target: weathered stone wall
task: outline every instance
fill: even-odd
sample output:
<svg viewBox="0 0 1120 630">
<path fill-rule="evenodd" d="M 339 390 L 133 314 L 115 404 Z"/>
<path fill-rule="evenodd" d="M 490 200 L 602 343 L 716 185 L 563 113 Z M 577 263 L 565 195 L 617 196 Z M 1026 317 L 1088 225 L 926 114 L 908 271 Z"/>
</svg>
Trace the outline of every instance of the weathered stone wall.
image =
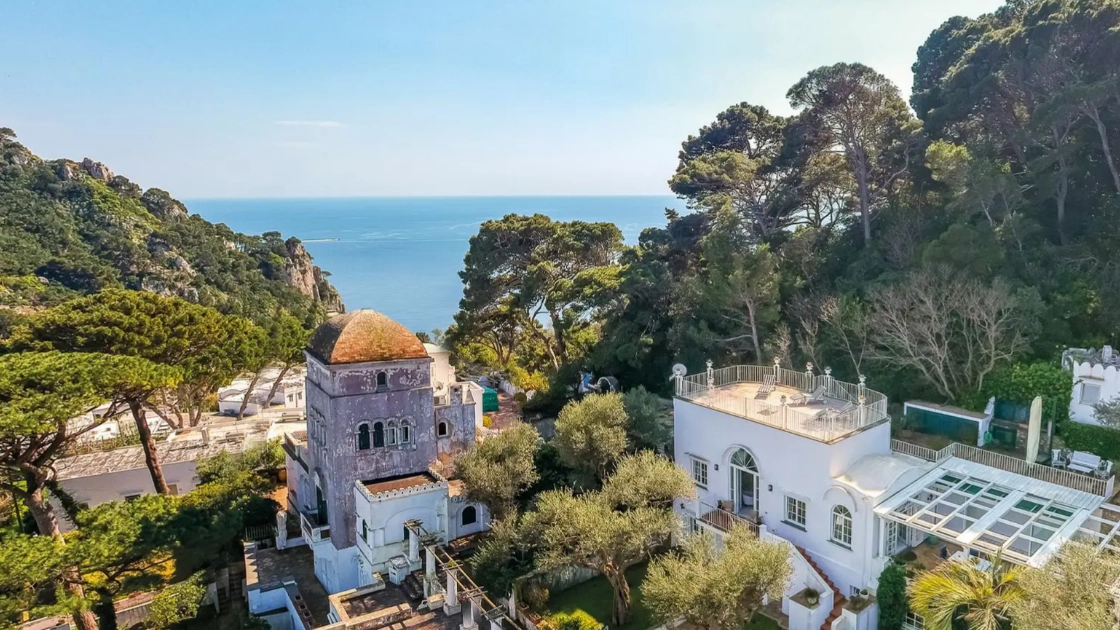
<svg viewBox="0 0 1120 630">
<path fill-rule="evenodd" d="M 354 481 L 368 481 L 426 471 L 437 454 L 436 436 L 432 423 L 434 402 L 429 373 L 430 359 L 328 366 L 308 355 L 308 377 L 307 382 L 309 466 L 317 475 L 326 500 L 332 541 L 337 549 L 344 549 L 356 543 L 353 488 Z M 373 427 L 376 422 L 398 426 L 405 422 L 410 428 L 409 442 L 373 447 Z M 371 447 L 366 450 L 358 450 L 358 433 L 361 424 L 368 424 L 371 432 Z M 378 387 L 378 373 L 385 373 L 386 385 Z"/>
</svg>

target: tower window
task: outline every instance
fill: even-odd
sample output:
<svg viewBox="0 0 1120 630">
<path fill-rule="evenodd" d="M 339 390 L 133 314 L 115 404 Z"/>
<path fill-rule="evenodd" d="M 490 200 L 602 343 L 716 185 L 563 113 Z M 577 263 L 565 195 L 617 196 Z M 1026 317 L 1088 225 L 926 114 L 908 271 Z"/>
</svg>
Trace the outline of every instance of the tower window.
<svg viewBox="0 0 1120 630">
<path fill-rule="evenodd" d="M 387 445 L 392 446 L 396 444 L 398 435 L 397 428 L 393 422 L 389 422 L 388 424 L 386 441 Z"/>
<path fill-rule="evenodd" d="M 437 428 L 437 432 L 438 436 L 447 436 L 448 432 L 447 422 L 440 422 Z"/>
<path fill-rule="evenodd" d="M 410 427 L 406 422 L 402 422 L 400 427 L 399 440 L 401 444 L 405 444 L 410 442 Z"/>
<path fill-rule="evenodd" d="M 387 372 L 378 372 L 376 378 L 377 391 L 380 391 L 388 388 L 387 379 Z"/>
<path fill-rule="evenodd" d="M 461 521 L 463 526 L 471 525 L 477 523 L 477 509 L 473 506 L 467 506 L 462 510 Z"/>
<path fill-rule="evenodd" d="M 383 422 L 376 422 L 373 427 L 373 446 L 376 448 L 385 447 L 385 434 Z"/>
<path fill-rule="evenodd" d="M 368 450 L 370 447 L 370 433 L 368 424 L 363 424 L 359 425 L 358 436 L 358 450 Z"/>
</svg>

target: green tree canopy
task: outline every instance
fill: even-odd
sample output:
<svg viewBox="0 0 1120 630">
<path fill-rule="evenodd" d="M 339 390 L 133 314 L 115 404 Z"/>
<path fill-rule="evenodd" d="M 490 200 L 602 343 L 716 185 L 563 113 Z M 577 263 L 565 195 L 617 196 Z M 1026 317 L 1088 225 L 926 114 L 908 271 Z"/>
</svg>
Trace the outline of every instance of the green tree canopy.
<svg viewBox="0 0 1120 630">
<path fill-rule="evenodd" d="M 463 480 L 469 500 L 486 503 L 495 519 L 503 519 L 514 510 L 519 494 L 536 483 L 539 477 L 534 465 L 534 457 L 540 443 L 540 436 L 532 426 L 524 423 L 518 423 L 509 429 L 475 444 L 455 459 L 455 468 L 459 477 Z"/>
<path fill-rule="evenodd" d="M 629 422 L 621 394 L 615 393 L 589 395 L 581 400 L 568 403 L 561 411 L 555 425 L 556 433 L 552 440 L 563 462 L 578 474 L 580 483 L 589 486 L 606 475 L 610 466 L 623 454 L 627 447 L 627 429 Z"/>
</svg>

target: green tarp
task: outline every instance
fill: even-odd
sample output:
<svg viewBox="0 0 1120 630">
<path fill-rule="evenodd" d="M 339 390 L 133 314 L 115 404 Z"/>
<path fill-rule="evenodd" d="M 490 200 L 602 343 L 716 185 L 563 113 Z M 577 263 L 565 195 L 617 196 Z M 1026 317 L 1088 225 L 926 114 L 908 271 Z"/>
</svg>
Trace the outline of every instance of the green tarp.
<svg viewBox="0 0 1120 630">
<path fill-rule="evenodd" d="M 483 399 L 483 413 L 494 412 L 499 410 L 498 392 L 496 390 L 488 388 L 484 388 Z"/>
</svg>

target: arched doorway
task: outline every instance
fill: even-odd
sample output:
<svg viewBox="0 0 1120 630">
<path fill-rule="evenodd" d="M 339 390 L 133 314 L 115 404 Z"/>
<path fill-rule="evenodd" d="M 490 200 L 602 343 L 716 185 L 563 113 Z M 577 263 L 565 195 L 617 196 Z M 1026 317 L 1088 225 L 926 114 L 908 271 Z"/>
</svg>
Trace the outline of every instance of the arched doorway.
<svg viewBox="0 0 1120 630">
<path fill-rule="evenodd" d="M 757 464 L 752 454 L 745 449 L 739 448 L 731 456 L 729 464 L 732 492 L 735 510 L 739 515 L 753 519 L 755 515 L 759 513 L 758 501 L 759 497 L 759 474 Z"/>
</svg>

